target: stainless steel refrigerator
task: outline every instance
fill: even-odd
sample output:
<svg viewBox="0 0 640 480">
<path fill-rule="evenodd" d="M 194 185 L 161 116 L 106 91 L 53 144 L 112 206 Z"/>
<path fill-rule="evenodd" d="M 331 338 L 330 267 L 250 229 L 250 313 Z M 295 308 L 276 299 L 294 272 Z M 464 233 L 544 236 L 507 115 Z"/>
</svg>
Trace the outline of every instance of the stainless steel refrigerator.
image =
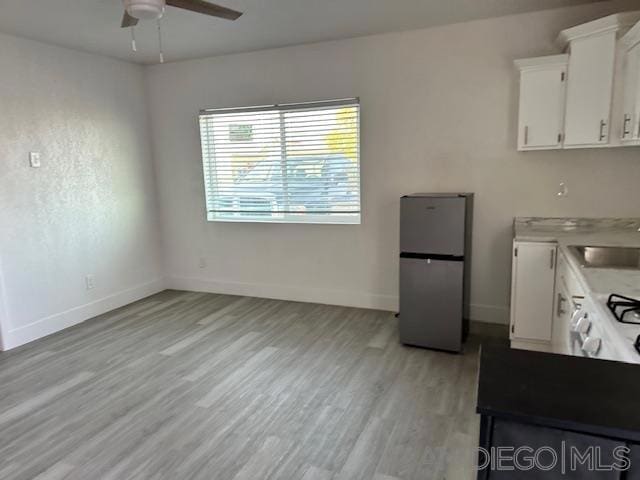
<svg viewBox="0 0 640 480">
<path fill-rule="evenodd" d="M 422 193 L 401 197 L 400 228 L 400 301 L 399 321 L 400 341 L 405 344 L 459 353 L 468 330 L 472 219 L 473 213 L 473 193 L 434 194 Z"/>
</svg>

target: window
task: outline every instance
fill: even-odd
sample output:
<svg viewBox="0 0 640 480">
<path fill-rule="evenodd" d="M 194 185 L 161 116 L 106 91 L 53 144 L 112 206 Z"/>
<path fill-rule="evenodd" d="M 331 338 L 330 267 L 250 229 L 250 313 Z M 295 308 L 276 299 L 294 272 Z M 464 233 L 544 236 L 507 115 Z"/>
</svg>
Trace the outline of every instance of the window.
<svg viewBox="0 0 640 480">
<path fill-rule="evenodd" d="M 200 128 L 208 220 L 214 221 L 308 223 L 360 223 L 359 108 L 358 99 L 227 109 L 205 110 L 200 113 Z"/>
</svg>

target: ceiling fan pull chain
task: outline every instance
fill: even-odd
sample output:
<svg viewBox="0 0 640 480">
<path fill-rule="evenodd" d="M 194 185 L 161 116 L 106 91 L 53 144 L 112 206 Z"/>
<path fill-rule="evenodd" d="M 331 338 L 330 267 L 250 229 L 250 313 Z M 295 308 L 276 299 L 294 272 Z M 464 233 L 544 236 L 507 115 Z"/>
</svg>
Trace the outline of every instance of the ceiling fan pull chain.
<svg viewBox="0 0 640 480">
<path fill-rule="evenodd" d="M 160 63 L 164 63 L 164 58 L 162 40 L 162 35 L 160 18 L 158 18 L 157 21 L 158 38 L 159 44 L 159 57 Z"/>
<path fill-rule="evenodd" d="M 132 50 L 133 52 L 137 52 L 137 47 L 135 33 L 135 26 L 131 26 L 131 42 Z"/>
</svg>

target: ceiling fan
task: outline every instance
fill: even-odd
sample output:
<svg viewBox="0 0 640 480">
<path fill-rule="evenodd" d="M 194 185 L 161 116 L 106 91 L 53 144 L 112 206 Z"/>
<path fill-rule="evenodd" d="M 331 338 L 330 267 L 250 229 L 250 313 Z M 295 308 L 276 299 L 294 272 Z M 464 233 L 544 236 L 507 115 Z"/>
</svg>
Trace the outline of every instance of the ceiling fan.
<svg viewBox="0 0 640 480">
<path fill-rule="evenodd" d="M 149 19 L 156 20 L 162 17 L 164 13 L 165 7 L 167 5 L 207 15 L 231 20 L 235 20 L 240 17 L 243 13 L 228 8 L 201 0 L 123 0 L 125 11 L 122 21 L 121 27 L 125 28 L 135 26 L 139 20 L 144 20 Z"/>
<path fill-rule="evenodd" d="M 163 16 L 166 5 L 210 16 L 231 20 L 237 20 L 243 13 L 226 7 L 200 0 L 122 0 L 125 10 L 121 24 L 121 28 L 131 28 L 132 36 L 132 47 L 134 51 L 137 51 L 134 32 L 133 28 L 138 24 L 139 20 L 156 20 L 158 23 L 158 27 L 160 46 L 160 63 L 164 62 L 162 51 L 162 45 L 159 20 Z"/>
</svg>

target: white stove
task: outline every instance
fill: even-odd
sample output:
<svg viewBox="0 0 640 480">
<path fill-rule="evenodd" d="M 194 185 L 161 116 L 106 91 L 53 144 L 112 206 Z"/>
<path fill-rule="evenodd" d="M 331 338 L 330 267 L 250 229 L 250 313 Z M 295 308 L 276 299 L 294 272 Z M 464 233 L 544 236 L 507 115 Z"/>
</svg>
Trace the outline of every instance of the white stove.
<svg viewBox="0 0 640 480">
<path fill-rule="evenodd" d="M 636 310 L 630 309 L 621 317 L 622 310 L 617 307 L 610 308 L 613 295 L 593 298 L 588 296 L 581 300 L 582 303 L 576 305 L 569 326 L 568 343 L 568 350 L 570 354 L 594 358 L 635 363 L 640 363 L 640 353 L 635 346 L 640 335 L 640 321 L 629 323 L 635 316 Z M 619 318 L 624 318 L 625 322 L 621 322 Z M 624 307 L 628 309 L 632 307 L 628 305 Z M 630 298 L 625 301 L 635 300 Z"/>
<path fill-rule="evenodd" d="M 626 296 L 615 294 L 611 294 L 607 301 L 607 306 L 609 310 L 614 316 L 617 321 L 624 324 L 640 326 L 640 300 Z"/>
</svg>

